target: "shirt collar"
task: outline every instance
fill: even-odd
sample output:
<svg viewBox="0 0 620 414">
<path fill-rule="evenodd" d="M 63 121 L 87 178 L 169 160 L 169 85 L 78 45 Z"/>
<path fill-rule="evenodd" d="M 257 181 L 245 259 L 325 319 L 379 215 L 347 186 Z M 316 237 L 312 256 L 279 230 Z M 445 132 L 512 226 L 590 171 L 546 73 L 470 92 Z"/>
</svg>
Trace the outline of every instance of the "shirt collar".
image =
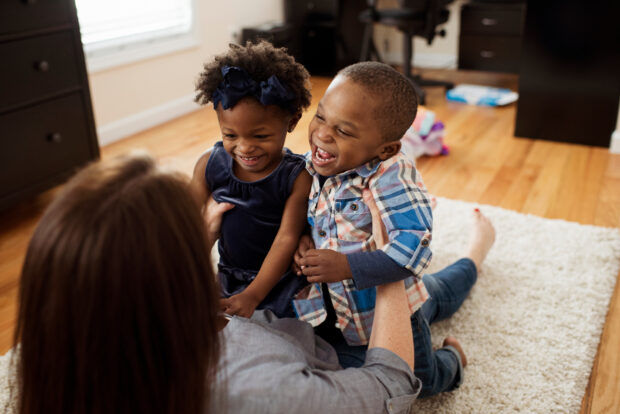
<svg viewBox="0 0 620 414">
<path fill-rule="evenodd" d="M 381 162 L 380 158 L 375 158 L 360 166 L 347 171 L 341 173 L 336 176 L 343 177 L 355 173 L 365 178 L 370 176 L 375 173 L 378 169 Z M 317 176 L 318 174 L 314 168 L 312 162 L 311 152 L 309 150 L 305 155 L 306 164 L 306 168 L 309 173 L 313 176 Z"/>
</svg>

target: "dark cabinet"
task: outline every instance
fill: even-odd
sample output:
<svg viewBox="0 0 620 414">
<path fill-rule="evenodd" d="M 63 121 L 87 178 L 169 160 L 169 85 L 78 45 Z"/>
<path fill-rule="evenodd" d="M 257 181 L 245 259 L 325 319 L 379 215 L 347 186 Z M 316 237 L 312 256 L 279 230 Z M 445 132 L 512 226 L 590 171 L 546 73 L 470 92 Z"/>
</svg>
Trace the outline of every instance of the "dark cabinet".
<svg viewBox="0 0 620 414">
<path fill-rule="evenodd" d="M 520 2 L 495 2 L 476 1 L 462 5 L 461 10 L 461 25 L 459 43 L 459 69 L 466 69 L 518 73 L 523 24 L 525 13 L 525 4 Z"/>
<path fill-rule="evenodd" d="M 528 4 L 524 30 L 515 131 L 515 136 L 604 147 L 609 147 L 611 136 L 616 127 L 620 94 L 620 26 L 617 21 L 620 14 L 620 1 L 592 0 L 587 2 L 576 0 L 530 0 Z"/>
<path fill-rule="evenodd" d="M 299 42 L 296 57 L 308 70 L 313 75 L 333 76 L 340 69 L 348 65 L 359 61 L 364 27 L 359 18 L 360 13 L 367 7 L 365 0 L 284 0 L 286 24 L 293 28 L 295 37 Z"/>
<path fill-rule="evenodd" d="M 72 0 L 48 0 L 44 1 L 12 0 L 2 0 L 0 7 L 0 210 L 26 197 L 33 195 L 61 182 L 75 172 L 76 168 L 100 157 L 92 111 L 89 88 L 75 7 Z"/>
</svg>

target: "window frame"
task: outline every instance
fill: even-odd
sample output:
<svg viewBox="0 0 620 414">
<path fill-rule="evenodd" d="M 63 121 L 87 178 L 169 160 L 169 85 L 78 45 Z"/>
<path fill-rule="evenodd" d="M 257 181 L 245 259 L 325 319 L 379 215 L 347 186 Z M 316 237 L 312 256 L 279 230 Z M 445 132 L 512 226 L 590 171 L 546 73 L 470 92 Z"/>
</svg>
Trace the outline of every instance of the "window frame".
<svg viewBox="0 0 620 414">
<path fill-rule="evenodd" d="M 197 0 L 191 0 L 190 3 L 192 11 L 191 26 L 188 32 L 159 35 L 155 34 L 154 37 L 145 37 L 144 39 L 121 43 L 121 42 L 107 46 L 90 47 L 83 45 L 87 69 L 88 73 L 94 73 L 121 66 L 193 48 L 199 47 L 200 43 L 199 32 L 197 22 Z"/>
</svg>

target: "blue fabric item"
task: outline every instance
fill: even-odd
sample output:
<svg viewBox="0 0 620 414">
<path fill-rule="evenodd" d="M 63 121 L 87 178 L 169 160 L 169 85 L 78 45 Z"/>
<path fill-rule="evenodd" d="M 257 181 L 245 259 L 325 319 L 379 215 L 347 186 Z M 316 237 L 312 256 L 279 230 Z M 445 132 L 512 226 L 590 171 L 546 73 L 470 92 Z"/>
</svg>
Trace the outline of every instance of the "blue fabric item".
<svg viewBox="0 0 620 414">
<path fill-rule="evenodd" d="M 305 167 L 304 158 L 285 149 L 282 161 L 270 175 L 258 181 L 246 182 L 238 179 L 233 173 L 233 160 L 223 147 L 221 140 L 214 145 L 204 173 L 208 188 L 216 202 L 230 202 L 236 206 L 223 216 L 218 247 L 220 258 L 218 275 L 221 283 L 221 293 L 224 298 L 241 292 L 254 280 L 278 232 L 285 204 L 290 194 L 295 180 Z M 291 302 L 292 296 L 306 284 L 306 279 L 288 271 L 281 279 L 270 294 L 260 304 L 257 309 L 270 309 L 279 317 L 294 317 Z"/>
<path fill-rule="evenodd" d="M 347 254 L 347 259 L 353 276 L 353 280 L 357 289 L 361 290 L 387 283 L 405 279 L 413 274 L 407 269 L 401 266 L 393 260 L 382 250 L 378 250 L 370 252 L 360 252 Z"/>
<path fill-rule="evenodd" d="M 295 97 L 293 92 L 287 89 L 285 85 L 281 83 L 277 76 L 273 75 L 266 80 L 258 82 L 251 78 L 247 72 L 242 68 L 234 66 L 222 66 L 221 71 L 224 78 L 213 93 L 211 98 L 215 110 L 219 103 L 222 104 L 223 109 L 233 108 L 240 99 L 247 96 L 251 96 L 255 98 L 263 105 L 277 105 L 285 108 L 292 112 L 296 111 L 291 102 Z"/>
<path fill-rule="evenodd" d="M 431 337 L 430 326 L 434 323 L 451 317 L 460 307 L 477 281 L 477 270 L 473 261 L 467 258 L 463 258 L 436 273 L 424 275 L 422 279 L 431 297 L 411 316 L 411 322 L 414 340 L 415 376 L 421 380 L 423 385 L 419 397 L 426 397 L 458 388 L 463 380 L 463 369 L 459 354 L 454 347 L 448 346 L 433 351 Z M 340 363 L 343 368 L 363 366 L 368 346 L 349 346 L 338 329 L 322 327 L 321 331 L 315 328 L 315 332 L 332 345 L 337 351 Z"/>
</svg>

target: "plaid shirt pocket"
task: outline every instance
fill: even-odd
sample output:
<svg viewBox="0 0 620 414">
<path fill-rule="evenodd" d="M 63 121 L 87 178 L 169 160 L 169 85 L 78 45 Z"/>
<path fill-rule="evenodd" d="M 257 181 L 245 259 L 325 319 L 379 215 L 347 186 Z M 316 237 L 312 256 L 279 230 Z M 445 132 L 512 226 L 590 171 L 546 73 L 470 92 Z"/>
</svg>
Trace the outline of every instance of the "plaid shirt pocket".
<svg viewBox="0 0 620 414">
<path fill-rule="evenodd" d="M 357 243 L 359 249 L 359 243 L 365 243 L 369 239 L 372 229 L 372 219 L 369 208 L 363 201 L 362 197 L 352 197 L 335 200 L 335 206 L 336 214 L 333 216 L 336 224 L 336 232 L 339 242 L 343 242 Z"/>
</svg>

